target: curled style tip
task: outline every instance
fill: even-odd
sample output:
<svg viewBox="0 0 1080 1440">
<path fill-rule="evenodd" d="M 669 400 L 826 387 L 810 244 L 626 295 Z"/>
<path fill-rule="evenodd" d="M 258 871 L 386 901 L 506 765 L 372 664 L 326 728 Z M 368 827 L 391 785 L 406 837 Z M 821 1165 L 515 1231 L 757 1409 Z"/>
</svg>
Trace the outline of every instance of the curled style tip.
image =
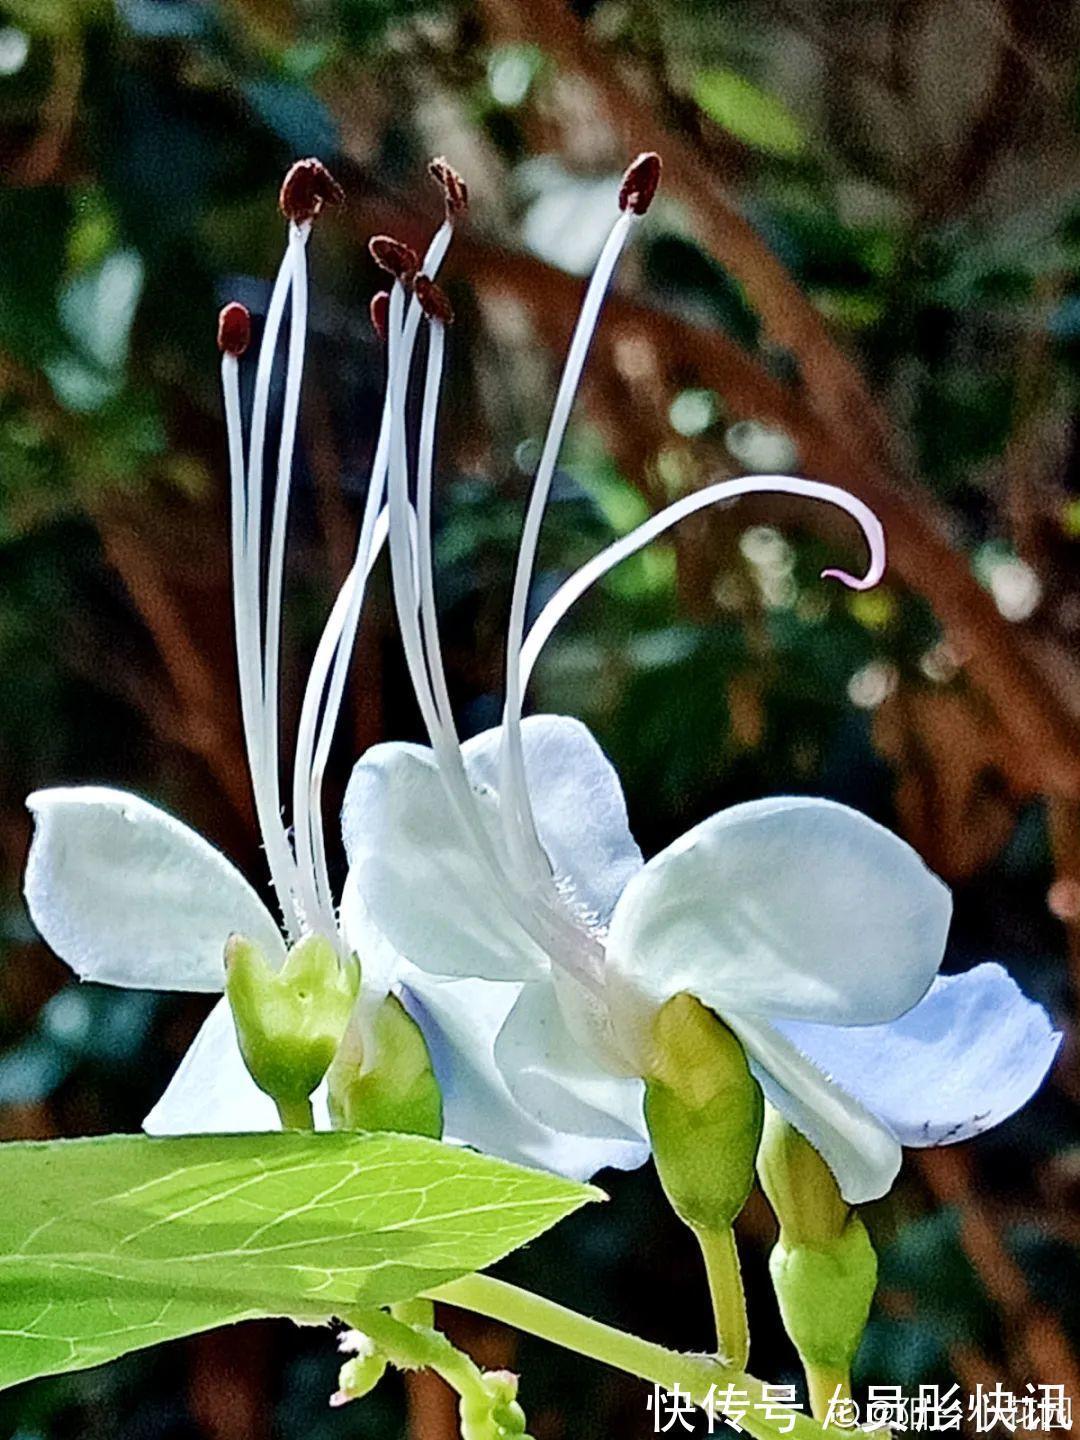
<svg viewBox="0 0 1080 1440">
<path fill-rule="evenodd" d="M 847 588 L 856 591 L 866 591 L 875 587 L 883 578 L 885 567 L 885 547 L 882 541 L 879 552 L 873 556 L 871 567 L 865 576 L 859 577 L 837 568 L 828 568 L 820 572 L 820 579 L 832 579 L 838 581 Z"/>
<path fill-rule="evenodd" d="M 384 342 L 387 340 L 389 327 L 389 307 L 390 299 L 389 292 L 382 290 L 373 295 L 370 302 L 369 311 L 372 326 L 379 339 Z"/>
<path fill-rule="evenodd" d="M 377 265 L 407 286 L 411 285 L 419 267 L 419 259 L 415 251 L 407 245 L 389 236 L 379 235 L 372 238 L 369 242 L 369 253 Z"/>
<path fill-rule="evenodd" d="M 643 152 L 630 165 L 624 174 L 619 194 L 619 208 L 624 211 L 628 210 L 637 215 L 644 215 L 650 207 L 661 178 L 662 164 L 660 156 L 655 152 Z"/>
<path fill-rule="evenodd" d="M 436 321 L 446 326 L 452 325 L 454 318 L 453 309 L 445 292 L 427 276 L 421 273 L 415 277 L 414 292 L 424 313 L 429 320 Z"/>
<path fill-rule="evenodd" d="M 284 216 L 297 225 L 314 220 L 325 207 L 344 203 L 344 191 L 321 161 L 313 157 L 296 161 L 286 174 L 280 190 L 279 205 Z"/>
<path fill-rule="evenodd" d="M 452 221 L 466 212 L 468 208 L 468 191 L 466 183 L 461 176 L 448 162 L 445 158 L 440 156 L 433 159 L 428 166 L 429 174 L 443 191 L 447 219 Z"/>
<path fill-rule="evenodd" d="M 230 302 L 221 309 L 218 320 L 217 343 L 220 351 L 235 358 L 242 356 L 248 348 L 251 340 L 251 318 L 248 309 L 240 302 Z"/>
</svg>

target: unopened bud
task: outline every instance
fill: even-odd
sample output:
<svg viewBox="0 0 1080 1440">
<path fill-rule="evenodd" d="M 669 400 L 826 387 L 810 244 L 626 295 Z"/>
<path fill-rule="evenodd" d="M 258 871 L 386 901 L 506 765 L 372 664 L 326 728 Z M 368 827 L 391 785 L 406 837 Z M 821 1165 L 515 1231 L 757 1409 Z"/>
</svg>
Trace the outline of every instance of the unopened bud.
<svg viewBox="0 0 1080 1440">
<path fill-rule="evenodd" d="M 390 297 L 388 291 L 378 291 L 372 296 L 369 309 L 371 324 L 380 340 L 386 342 L 389 330 L 389 307 Z"/>
<path fill-rule="evenodd" d="M 638 215 L 644 215 L 651 205 L 661 177 L 662 164 L 660 156 L 655 152 L 644 152 L 635 159 L 625 172 L 619 194 L 619 205 L 622 210 L 628 210 Z"/>
<path fill-rule="evenodd" d="M 316 218 L 325 206 L 343 204 L 345 192 L 322 162 L 312 157 L 295 162 L 286 174 L 280 190 L 279 203 L 283 216 L 298 225 Z"/>
<path fill-rule="evenodd" d="M 836 1181 L 821 1156 L 802 1135 L 770 1107 L 767 1114 L 757 1168 L 762 1186 L 780 1223 L 780 1237 L 770 1256 L 770 1271 L 786 1330 L 807 1366 L 843 1374 L 848 1371 L 865 1329 L 876 1286 L 878 1260 L 861 1218 L 842 1199 Z"/>
<path fill-rule="evenodd" d="M 716 1232 L 730 1226 L 743 1208 L 754 1181 L 754 1165 L 763 1121 L 763 1098 L 738 1039 L 711 1011 L 686 993 L 671 998 L 656 1015 L 653 1028 L 653 1053 L 646 1079 L 645 1112 L 659 1178 L 678 1216 L 693 1228 Z"/>
<path fill-rule="evenodd" d="M 376 264 L 407 286 L 411 284 L 419 268 L 419 259 L 415 251 L 407 245 L 389 236 L 379 235 L 372 238 L 369 242 L 369 253 Z"/>
<path fill-rule="evenodd" d="M 250 313 L 244 305 L 238 302 L 230 302 L 222 308 L 219 315 L 217 341 L 219 349 L 222 353 L 238 358 L 244 354 L 250 344 L 251 334 L 251 320 Z"/>
<path fill-rule="evenodd" d="M 436 321 L 446 326 L 453 324 L 454 316 L 453 310 L 447 295 L 437 284 L 424 274 L 418 274 L 414 281 L 414 292 L 426 316 L 431 320 Z"/>
<path fill-rule="evenodd" d="M 441 1138 L 443 1121 L 441 1093 L 422 1031 L 395 996 L 388 996 L 369 1019 L 355 1013 L 328 1074 L 328 1104 L 334 1127 L 345 1130 L 388 1131 Z"/>
<path fill-rule="evenodd" d="M 429 164 L 429 173 L 442 190 L 444 195 L 447 219 L 452 220 L 466 212 L 468 208 L 468 191 L 467 186 L 460 174 L 452 167 L 444 157 L 436 157 Z"/>
</svg>

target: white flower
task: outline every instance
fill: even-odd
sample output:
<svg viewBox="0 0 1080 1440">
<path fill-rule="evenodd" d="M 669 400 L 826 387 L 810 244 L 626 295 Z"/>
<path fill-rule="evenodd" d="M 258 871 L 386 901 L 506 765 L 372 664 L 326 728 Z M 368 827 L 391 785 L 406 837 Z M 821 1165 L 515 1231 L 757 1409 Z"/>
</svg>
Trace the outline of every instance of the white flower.
<svg viewBox="0 0 1080 1440">
<path fill-rule="evenodd" d="M 516 985 L 449 982 L 417 970 L 391 950 L 370 921 L 351 875 L 337 907 L 328 879 L 321 799 L 322 784 L 370 569 L 386 537 L 385 489 L 391 411 L 386 406 L 353 568 L 338 597 L 316 652 L 302 707 L 292 784 L 292 835 L 281 820 L 278 672 L 284 555 L 307 316 L 306 248 L 313 216 L 291 215 L 287 250 L 272 293 L 255 378 L 250 434 L 245 448 L 239 386 L 239 357 L 246 348 L 250 321 L 242 307 L 228 306 L 221 317 L 222 371 L 230 456 L 235 627 L 243 727 L 258 820 L 281 917 L 279 922 L 228 858 L 183 823 L 136 795 L 93 785 L 40 790 L 27 801 L 36 821 L 24 886 L 31 914 L 44 939 L 84 979 L 137 988 L 222 992 L 225 942 L 236 932 L 258 943 L 274 966 L 283 962 L 289 944 L 314 931 L 332 939 L 342 957 L 358 953 L 364 978 L 356 1020 L 360 1025 L 391 987 L 402 994 L 424 1031 L 444 1093 L 447 1136 L 513 1159 L 582 1177 L 625 1154 L 619 1144 L 601 1151 L 578 1136 L 556 1134 L 519 1109 L 491 1058 L 491 1045 L 473 1052 L 474 1029 L 494 1037 L 519 993 Z M 166 1092 L 144 1122 L 150 1134 L 251 1131 L 278 1128 L 275 1103 L 254 1084 L 242 1060 L 228 1003 L 223 998 L 210 1013 Z M 263 544 L 263 474 L 271 373 L 286 308 L 291 301 L 283 413 L 268 542 Z M 407 366 L 422 315 L 417 302 L 399 320 L 393 348 Z M 452 215 L 434 237 L 424 263 L 436 273 L 452 236 Z M 316 1123 L 329 1125 L 324 1091 L 315 1094 Z M 319 178 L 312 162 L 302 162 L 294 173 Z"/>
<path fill-rule="evenodd" d="M 676 502 L 597 556 L 562 586 L 524 637 L 526 604 L 541 523 L 558 453 L 604 292 L 636 213 L 628 207 L 616 222 L 591 281 L 566 364 L 526 516 L 511 606 L 504 724 L 461 745 L 447 697 L 436 620 L 429 529 L 432 454 L 443 349 L 443 321 L 432 311 L 417 470 L 417 530 L 409 526 L 404 406 L 407 371 L 393 371 L 389 485 L 390 536 L 395 594 L 410 670 L 432 747 L 392 744 L 369 751 L 354 770 L 345 805 L 344 832 L 353 878 L 377 925 L 403 955 L 436 974 L 516 983 L 522 988 L 494 1042 L 493 1060 L 519 1104 L 548 1126 L 630 1144 L 645 1137 L 640 1076 L 648 1072 L 652 1019 L 667 999 L 684 992 L 698 997 L 737 1033 L 770 1100 L 819 1149 L 851 1203 L 887 1192 L 900 1164 L 902 1146 L 960 1139 L 1010 1115 L 1038 1086 L 1059 1044 L 1047 1018 L 996 966 L 982 966 L 962 977 L 938 978 L 951 912 L 950 894 L 907 845 L 860 813 L 823 799 L 779 798 L 733 807 L 697 826 L 645 865 L 629 831 L 619 779 L 584 725 L 561 716 L 521 719 L 522 695 L 539 651 L 573 602 L 611 567 L 697 509 L 751 492 L 773 491 L 833 502 L 860 522 L 872 559 L 865 578 L 827 571 L 857 589 L 875 584 L 885 568 L 882 529 L 867 506 L 835 487 L 778 476 L 720 482 Z M 477 1026 L 474 1053 L 491 1042 Z M 391 304 L 399 315 L 404 298 L 397 285 Z"/>
</svg>

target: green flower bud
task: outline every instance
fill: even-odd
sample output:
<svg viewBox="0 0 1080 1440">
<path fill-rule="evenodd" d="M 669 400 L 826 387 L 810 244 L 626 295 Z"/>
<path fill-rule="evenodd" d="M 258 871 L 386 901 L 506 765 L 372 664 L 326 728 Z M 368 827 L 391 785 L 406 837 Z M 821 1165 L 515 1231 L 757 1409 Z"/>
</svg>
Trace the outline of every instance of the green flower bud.
<svg viewBox="0 0 1080 1440">
<path fill-rule="evenodd" d="M 859 1216 L 851 1215 L 844 1231 L 827 1246 L 776 1244 L 770 1258 L 770 1271 L 787 1333 L 807 1366 L 846 1374 L 850 1368 L 867 1323 L 877 1280 L 877 1258 L 866 1230 Z"/>
<path fill-rule="evenodd" d="M 517 1402 L 518 1377 L 509 1371 L 492 1371 L 483 1373 L 483 1391 L 462 1396 L 459 1406 L 463 1440 L 526 1440 L 527 1423 L 524 1411 Z"/>
<path fill-rule="evenodd" d="M 309 935 L 292 947 L 281 970 L 272 970 L 258 945 L 235 934 L 226 945 L 226 991 L 234 1019 L 241 1053 L 255 1083 L 285 1110 L 304 1104 L 326 1074 L 346 1029 L 360 986 L 359 966 L 354 958 L 341 963 L 332 944 L 320 935 Z"/>
<path fill-rule="evenodd" d="M 441 1092 L 431 1065 L 430 1055 L 421 1030 L 395 996 L 387 996 L 374 1015 L 368 1035 L 362 1041 L 359 1028 L 354 1024 L 329 1073 L 329 1107 L 334 1128 L 405 1133 L 441 1138 L 443 1121 Z"/>
<path fill-rule="evenodd" d="M 718 1232 L 729 1228 L 742 1209 L 754 1182 L 754 1164 L 764 1116 L 761 1089 L 750 1073 L 743 1048 L 731 1031 L 696 999 L 683 993 L 666 1002 L 654 1021 L 650 1072 L 646 1077 L 645 1113 L 659 1177 L 676 1213 L 696 1231 Z"/>
<path fill-rule="evenodd" d="M 810 1143 L 771 1108 L 766 1119 L 758 1165 L 762 1186 L 781 1224 L 780 1238 L 770 1258 L 770 1268 L 785 1327 L 808 1370 L 846 1377 L 864 1332 L 876 1286 L 878 1262 L 864 1224 L 842 1198 L 832 1173 Z"/>
</svg>

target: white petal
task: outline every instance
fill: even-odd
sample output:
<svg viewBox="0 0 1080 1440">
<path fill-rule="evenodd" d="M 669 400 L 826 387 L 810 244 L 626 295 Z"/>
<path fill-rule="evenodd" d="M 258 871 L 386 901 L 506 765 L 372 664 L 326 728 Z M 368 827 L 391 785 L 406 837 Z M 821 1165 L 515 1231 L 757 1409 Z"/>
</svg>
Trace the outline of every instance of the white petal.
<svg viewBox="0 0 1080 1440">
<path fill-rule="evenodd" d="M 530 978 L 546 972 L 547 959 L 512 916 L 503 893 L 474 851 L 447 799 L 434 756 L 426 747 L 391 742 L 371 748 L 354 767 L 343 811 L 343 833 L 350 864 L 350 877 L 378 929 L 401 955 L 434 974 L 509 980 Z M 502 843 L 494 803 L 490 797 L 478 796 L 494 844 Z"/>
<path fill-rule="evenodd" d="M 939 977 L 923 1000 L 905 1015 L 887 1024 L 862 1027 L 839 1027 L 782 1021 L 777 1028 L 841 1087 L 884 1122 L 904 1146 L 942 1145 L 967 1139 L 1002 1122 L 1026 1103 L 1042 1083 L 1062 1041 L 1043 1008 L 1026 998 L 1002 966 L 986 963 L 962 975 Z"/>
<path fill-rule="evenodd" d="M 363 992 L 375 1004 L 380 1004 L 389 991 L 405 961 L 377 928 L 360 893 L 355 872 L 349 871 L 343 889 L 339 913 L 341 933 L 347 947 L 360 960 Z"/>
<path fill-rule="evenodd" d="M 215 1005 L 187 1051 L 165 1093 L 145 1119 L 143 1129 L 152 1135 L 261 1132 L 281 1129 L 274 1102 L 256 1086 L 246 1068 L 240 1052 L 228 1000 L 223 998 Z"/>
<path fill-rule="evenodd" d="M 423 1030 L 444 1095 L 446 1138 L 519 1163 L 543 1168 L 577 1179 L 588 1179 L 603 1167 L 635 1168 L 648 1158 L 648 1144 L 636 1137 L 606 1136 L 553 1129 L 539 1122 L 517 1105 L 495 1061 L 494 1042 L 522 989 L 519 984 L 436 978 L 410 968 L 404 979 L 403 1000 Z"/>
<path fill-rule="evenodd" d="M 647 1134 L 643 1112 L 644 1087 L 639 1079 L 617 1077 L 594 1061 L 592 1050 L 575 1037 L 567 1026 L 554 985 L 547 981 L 524 985 L 495 1042 L 495 1061 L 517 1103 L 544 1125 L 557 1130 L 632 1144 L 645 1144 Z"/>
<path fill-rule="evenodd" d="M 796 796 L 735 806 L 704 821 L 648 863 L 628 885 L 615 910 L 608 940 L 608 962 L 614 977 L 658 1004 L 681 992 L 693 994 L 719 1013 L 794 1018 L 849 1024 L 887 1021 L 911 1008 L 929 988 L 941 961 L 951 912 L 950 893 L 904 842 L 858 812 L 829 801 Z"/>
<path fill-rule="evenodd" d="M 238 931 L 260 944 L 274 960 L 284 954 L 280 930 L 253 888 L 225 856 L 190 828 L 138 796 L 108 788 L 85 786 L 36 791 L 26 801 L 37 822 L 25 876 L 25 892 L 32 919 L 46 942 L 81 978 L 136 988 L 220 992 L 224 979 L 223 951 L 229 935 Z"/>
<path fill-rule="evenodd" d="M 887 1194 L 899 1170 L 902 1158 L 900 1144 L 878 1120 L 825 1076 L 776 1029 L 764 1021 L 725 1017 L 747 1050 L 751 1068 L 769 1101 L 808 1139 L 829 1166 L 847 1203 L 859 1205 Z"/>
<path fill-rule="evenodd" d="M 572 907 L 595 924 L 605 924 L 628 881 L 642 866 L 641 852 L 630 832 L 622 787 L 615 769 L 586 726 L 574 718 L 556 715 L 533 715 L 522 721 L 522 741 L 529 794 L 539 835 L 561 889 Z M 482 732 L 462 748 L 469 777 L 497 794 L 502 727 Z"/>
<path fill-rule="evenodd" d="M 277 1131 L 281 1126 L 274 1102 L 254 1084 L 242 1058 L 228 1001 L 223 998 L 214 1006 L 185 1055 L 165 1093 L 143 1122 L 143 1128 L 149 1135 L 222 1134 Z M 313 1096 L 317 1130 L 330 1128 L 324 1085 Z"/>
</svg>

